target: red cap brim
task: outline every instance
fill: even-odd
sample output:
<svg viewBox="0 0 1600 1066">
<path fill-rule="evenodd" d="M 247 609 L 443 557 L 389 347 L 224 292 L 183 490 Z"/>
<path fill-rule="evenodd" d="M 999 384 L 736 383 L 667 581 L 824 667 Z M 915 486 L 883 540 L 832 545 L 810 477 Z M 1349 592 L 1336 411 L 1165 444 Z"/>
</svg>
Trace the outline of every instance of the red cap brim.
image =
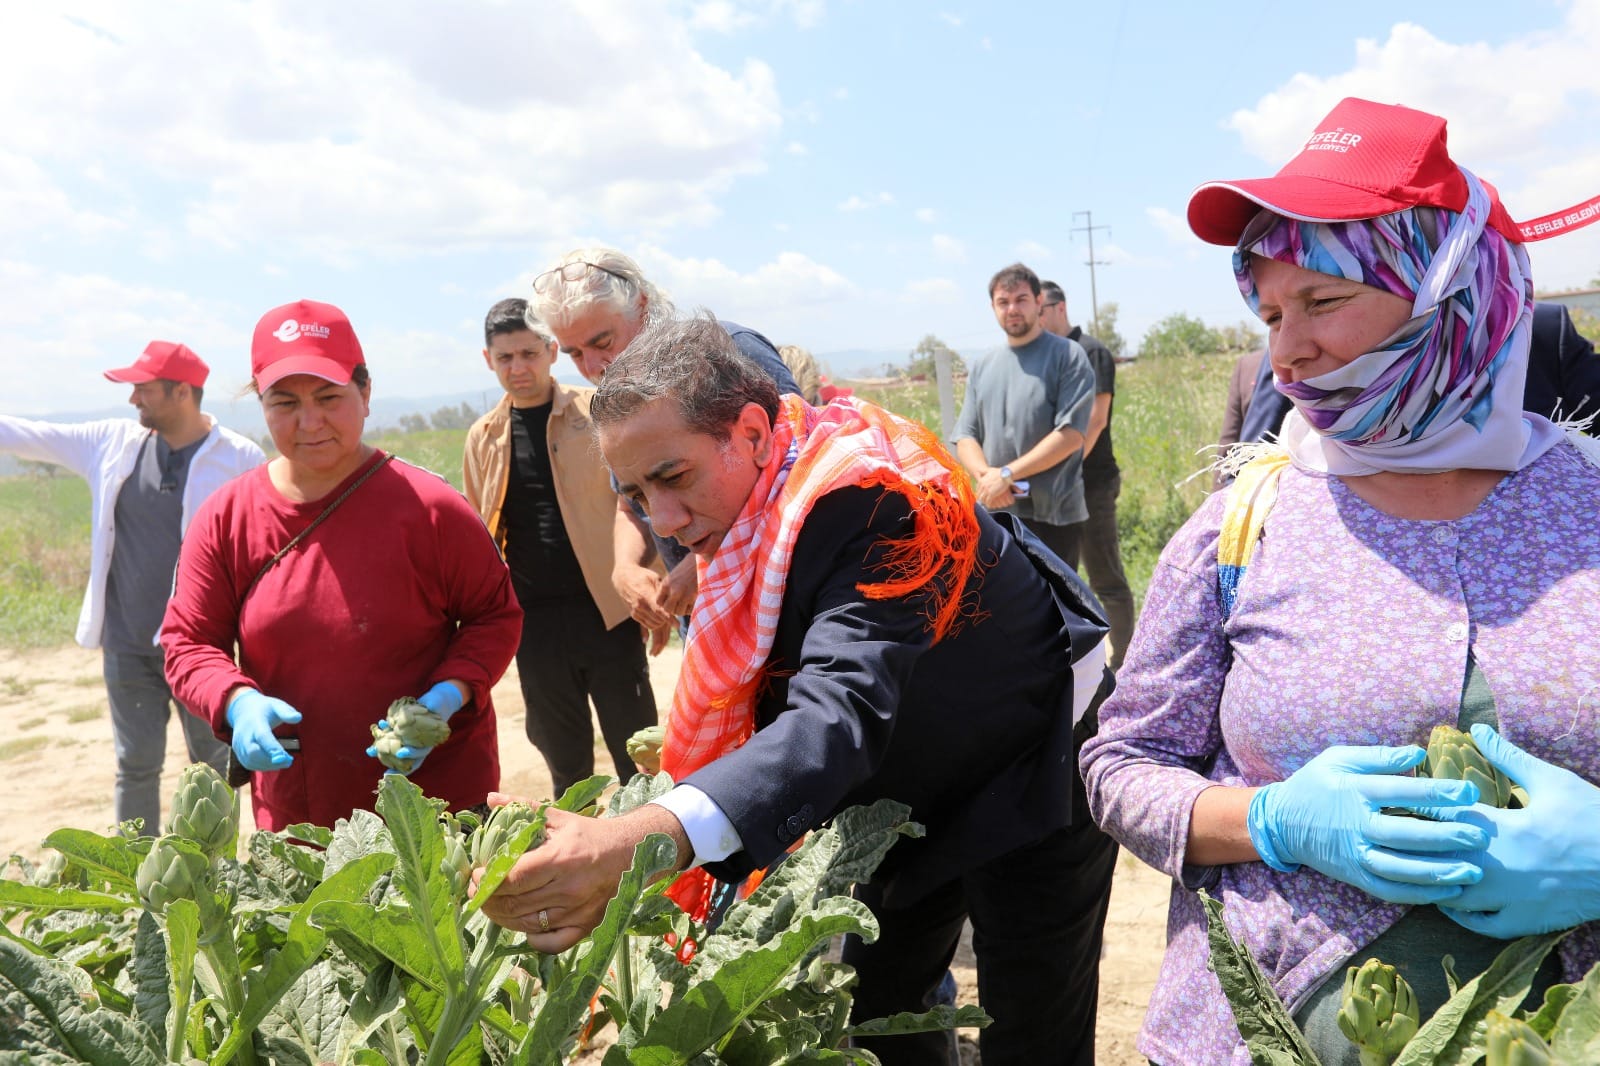
<svg viewBox="0 0 1600 1066">
<path fill-rule="evenodd" d="M 139 384 L 157 380 L 157 376 L 149 371 L 134 367 L 127 367 L 102 372 L 106 378 L 112 382 L 134 384 Z"/>
<path fill-rule="evenodd" d="M 351 371 L 334 360 L 323 356 L 306 354 L 290 356 L 275 362 L 255 374 L 255 381 L 258 392 L 264 392 L 286 377 L 298 374 L 306 374 L 318 377 L 337 385 L 347 385 L 352 379 Z"/>
<path fill-rule="evenodd" d="M 1413 205 L 1363 189 L 1304 175 L 1280 175 L 1269 178 L 1207 183 L 1198 187 L 1189 200 L 1187 219 L 1192 231 L 1204 242 L 1231 247 L 1236 244 L 1247 225 L 1263 207 L 1300 221 L 1327 222 L 1372 218 L 1402 210 Z"/>
</svg>

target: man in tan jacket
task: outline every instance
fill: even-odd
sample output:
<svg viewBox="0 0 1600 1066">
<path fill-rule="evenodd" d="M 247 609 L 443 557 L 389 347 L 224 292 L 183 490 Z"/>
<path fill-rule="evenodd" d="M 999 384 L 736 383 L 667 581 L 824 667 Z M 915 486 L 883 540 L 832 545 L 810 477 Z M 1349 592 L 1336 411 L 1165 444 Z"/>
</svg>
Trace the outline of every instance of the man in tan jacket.
<svg viewBox="0 0 1600 1066">
<path fill-rule="evenodd" d="M 564 386 L 551 377 L 558 345 L 545 327 L 529 317 L 525 299 L 504 299 L 493 306 L 486 317 L 484 358 L 507 395 L 469 429 L 464 455 L 464 491 L 503 551 L 525 619 L 516 661 L 526 708 L 526 734 L 548 763 L 556 796 L 595 772 L 591 698 L 617 775 L 625 781 L 635 770 L 624 743 L 636 730 L 657 724 L 657 710 L 648 675 L 643 635 L 612 583 L 615 500 L 605 465 L 593 441 L 588 411 L 593 388 Z"/>
</svg>

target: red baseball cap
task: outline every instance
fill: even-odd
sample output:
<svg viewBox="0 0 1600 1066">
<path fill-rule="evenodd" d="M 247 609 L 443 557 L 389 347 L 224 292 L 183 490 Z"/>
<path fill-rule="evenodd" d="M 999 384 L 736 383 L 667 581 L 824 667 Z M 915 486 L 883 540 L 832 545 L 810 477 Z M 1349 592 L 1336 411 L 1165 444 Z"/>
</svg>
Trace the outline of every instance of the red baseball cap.
<svg viewBox="0 0 1600 1066">
<path fill-rule="evenodd" d="M 262 317 L 255 328 L 251 346 L 252 375 L 258 391 L 265 391 L 281 379 L 294 374 L 309 374 L 340 385 L 350 383 L 355 368 L 365 362 L 363 352 L 346 315 L 334 305 L 306 300 L 302 300 L 273 309 Z"/>
<path fill-rule="evenodd" d="M 1192 232 L 1208 243 L 1234 246 L 1246 227 L 1263 206 L 1282 216 L 1313 222 L 1347 221 L 1371 218 L 1419 206 L 1439 207 L 1458 212 L 1465 208 L 1469 193 L 1466 179 L 1447 153 L 1446 119 L 1428 113 L 1351 97 L 1341 101 L 1319 124 L 1297 155 L 1273 177 L 1204 183 L 1191 195 L 1187 215 Z M 1513 242 L 1533 237 L 1509 217 L 1492 185 L 1483 183 L 1492 203 L 1488 223 Z"/>
<path fill-rule="evenodd" d="M 209 366 L 194 352 L 184 344 L 157 340 L 150 342 L 136 361 L 129 367 L 105 371 L 103 376 L 114 382 L 136 384 L 159 380 L 167 380 L 185 383 L 197 388 L 203 387 L 209 375 Z"/>
</svg>

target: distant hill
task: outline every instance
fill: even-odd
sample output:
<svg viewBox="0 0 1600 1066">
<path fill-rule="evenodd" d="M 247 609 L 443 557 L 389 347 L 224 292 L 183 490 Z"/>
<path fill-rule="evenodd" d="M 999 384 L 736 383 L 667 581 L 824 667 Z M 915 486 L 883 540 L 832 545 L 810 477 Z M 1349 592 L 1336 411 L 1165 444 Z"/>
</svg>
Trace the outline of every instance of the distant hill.
<svg viewBox="0 0 1600 1066">
<path fill-rule="evenodd" d="M 904 366 L 909 358 L 909 348 L 890 348 L 886 349 L 851 349 L 812 353 L 830 377 L 836 380 L 882 377 L 885 364 L 898 367 Z"/>
<path fill-rule="evenodd" d="M 398 427 L 401 416 L 415 413 L 426 417 L 443 407 L 457 408 L 464 402 L 480 415 L 499 399 L 499 390 L 480 390 L 425 396 L 387 397 L 380 393 L 373 394 L 367 426 L 370 433 Z M 258 440 L 266 434 L 266 426 L 258 401 L 252 397 L 213 400 L 208 395 L 203 407 L 228 428 Z M 127 405 L 90 410 L 70 411 L 25 416 L 36 420 L 69 423 L 78 423 L 103 419 L 126 419 L 133 416 L 133 409 Z"/>
</svg>

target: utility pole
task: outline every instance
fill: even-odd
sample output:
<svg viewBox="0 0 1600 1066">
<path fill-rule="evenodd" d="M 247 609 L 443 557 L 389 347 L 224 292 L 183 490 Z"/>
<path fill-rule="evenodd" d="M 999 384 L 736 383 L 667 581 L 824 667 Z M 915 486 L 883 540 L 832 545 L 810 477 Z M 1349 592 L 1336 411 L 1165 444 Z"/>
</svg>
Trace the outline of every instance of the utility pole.
<svg viewBox="0 0 1600 1066">
<path fill-rule="evenodd" d="M 1095 230 L 1104 230 L 1109 234 L 1110 229 L 1108 225 L 1095 226 L 1092 222 L 1092 212 L 1088 211 L 1073 212 L 1074 219 L 1081 216 L 1087 220 L 1084 226 L 1072 228 L 1069 232 L 1084 232 L 1088 235 L 1089 258 L 1085 261 L 1090 270 L 1092 311 L 1093 315 L 1092 321 L 1094 328 L 1098 328 L 1098 308 L 1095 269 L 1096 265 L 1110 265 L 1108 261 L 1097 261 L 1094 256 L 1094 241 L 1093 234 Z"/>
</svg>

